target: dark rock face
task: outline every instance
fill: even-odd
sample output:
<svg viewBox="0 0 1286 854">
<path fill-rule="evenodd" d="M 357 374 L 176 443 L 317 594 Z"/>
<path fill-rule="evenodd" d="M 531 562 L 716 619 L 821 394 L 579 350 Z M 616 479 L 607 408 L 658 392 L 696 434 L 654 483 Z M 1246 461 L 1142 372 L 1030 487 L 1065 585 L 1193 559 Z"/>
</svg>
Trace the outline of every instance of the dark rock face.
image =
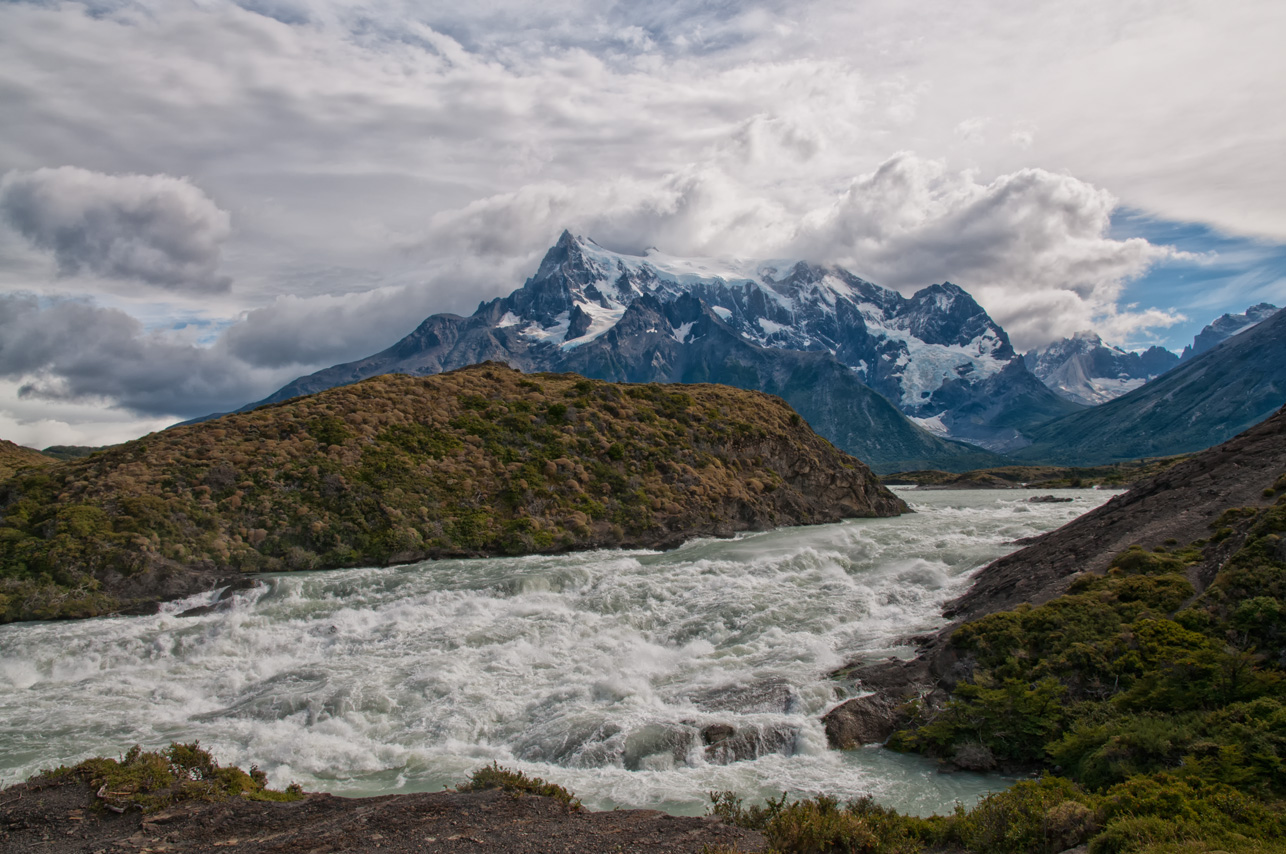
<svg viewBox="0 0 1286 854">
<path fill-rule="evenodd" d="M 1279 312 L 1137 389 L 1096 408 L 1054 420 L 1028 431 L 1033 444 L 1012 454 L 1019 459 L 1069 465 L 1092 465 L 1198 451 L 1227 440 L 1273 414 L 1286 400 L 1286 312 Z"/>
<path fill-rule="evenodd" d="M 795 745 L 799 732 L 796 726 L 785 724 L 769 724 L 761 726 L 744 726 L 721 738 L 708 744 L 704 749 L 704 755 L 707 762 L 724 765 L 734 762 L 751 760 L 774 753 L 792 755 L 795 751 Z M 703 735 L 708 731 L 713 727 L 707 727 Z"/>
<path fill-rule="evenodd" d="M 849 700 L 834 708 L 822 718 L 829 744 L 832 748 L 848 749 L 866 744 L 880 743 L 887 739 L 897 728 L 900 720 L 899 705 L 884 694 L 877 693 Z"/>
<path fill-rule="evenodd" d="M 383 373 L 433 374 L 486 360 L 502 361 L 522 371 L 574 371 L 588 377 L 633 382 L 714 382 L 775 393 L 787 399 L 824 437 L 883 471 L 936 467 L 959 471 L 999 462 L 984 451 L 948 440 L 958 438 L 999 452 L 1023 446 L 1032 426 L 1078 409 L 1055 395 L 1028 372 L 1003 331 L 967 293 L 952 283 L 933 285 L 908 298 L 865 281 L 844 270 L 799 263 L 784 271 L 769 266 L 722 272 L 677 259 L 618 255 L 565 232 L 527 283 L 507 297 L 481 304 L 471 318 L 437 314 L 387 351 L 299 379 L 247 409 Z M 940 435 L 929 434 L 906 417 L 924 418 Z"/>
<path fill-rule="evenodd" d="M 499 790 L 424 793 L 348 799 L 319 793 L 289 804 L 236 799 L 221 803 L 189 801 L 146 816 L 133 809 L 121 814 L 93 809 L 94 795 L 88 784 L 75 780 L 35 780 L 0 791 L 0 854 L 23 854 L 34 851 L 67 854 L 94 851 L 154 851 L 300 854 L 322 851 L 344 854 L 363 854 L 372 850 L 400 854 L 500 851 L 516 854 L 544 854 L 551 851 L 601 852 L 646 851 L 658 854 L 696 854 L 709 850 L 765 851 L 768 845 L 760 834 L 704 818 L 676 817 L 653 810 L 620 810 L 600 812 L 577 810 L 559 800 Z"/>
</svg>

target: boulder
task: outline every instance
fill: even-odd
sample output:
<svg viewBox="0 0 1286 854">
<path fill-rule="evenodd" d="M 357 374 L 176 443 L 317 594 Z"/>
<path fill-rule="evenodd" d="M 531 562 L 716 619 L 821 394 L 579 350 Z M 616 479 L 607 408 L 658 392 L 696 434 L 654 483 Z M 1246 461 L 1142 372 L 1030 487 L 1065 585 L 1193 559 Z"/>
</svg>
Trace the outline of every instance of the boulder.
<svg viewBox="0 0 1286 854">
<path fill-rule="evenodd" d="M 873 694 L 846 701 L 830 711 L 822 718 L 829 745 L 833 748 L 848 749 L 867 744 L 883 742 L 896 730 L 902 719 L 899 703 L 882 694 Z"/>
</svg>

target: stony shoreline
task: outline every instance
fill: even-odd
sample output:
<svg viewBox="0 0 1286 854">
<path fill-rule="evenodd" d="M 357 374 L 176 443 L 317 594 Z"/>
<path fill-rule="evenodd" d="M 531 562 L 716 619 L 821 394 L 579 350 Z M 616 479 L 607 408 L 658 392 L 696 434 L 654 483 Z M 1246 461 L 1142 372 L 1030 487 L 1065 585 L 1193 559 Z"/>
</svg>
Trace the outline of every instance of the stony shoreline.
<svg viewBox="0 0 1286 854">
<path fill-rule="evenodd" d="M 679 818 L 654 810 L 622 810 L 599 812 L 579 809 L 553 798 L 499 790 L 427 793 L 354 798 L 312 793 L 300 801 L 281 803 L 235 799 L 218 803 L 187 801 L 148 815 L 135 808 L 118 813 L 95 807 L 96 796 L 90 784 L 77 779 L 37 778 L 0 791 L 0 853 L 92 854 L 96 852 L 233 852 L 237 854 L 303 854 L 307 852 L 384 852 L 404 854 L 493 851 L 532 854 L 646 851 L 658 854 L 694 854 L 715 849 L 761 852 L 768 848 L 761 834 L 707 818 Z"/>
</svg>

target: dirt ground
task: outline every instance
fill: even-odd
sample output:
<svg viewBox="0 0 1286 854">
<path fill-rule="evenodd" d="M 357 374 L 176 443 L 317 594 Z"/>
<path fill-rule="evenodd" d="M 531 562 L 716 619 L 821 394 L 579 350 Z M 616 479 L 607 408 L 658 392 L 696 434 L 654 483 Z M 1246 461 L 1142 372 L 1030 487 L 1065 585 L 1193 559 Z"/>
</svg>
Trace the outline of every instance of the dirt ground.
<svg viewBox="0 0 1286 854">
<path fill-rule="evenodd" d="M 554 799 L 495 790 L 461 793 L 451 791 L 349 799 L 318 793 L 291 804 L 234 800 L 222 803 L 188 802 L 147 816 L 134 809 L 120 815 L 94 807 L 95 797 L 88 784 L 75 780 L 32 781 L 0 791 L 0 854 L 129 854 L 133 852 L 220 852 L 289 854 L 374 851 L 404 854 L 415 852 L 510 852 L 525 854 L 624 852 L 672 854 L 732 849 L 760 853 L 767 847 L 760 834 L 729 826 L 714 819 L 675 817 L 654 810 L 576 811 Z"/>
</svg>

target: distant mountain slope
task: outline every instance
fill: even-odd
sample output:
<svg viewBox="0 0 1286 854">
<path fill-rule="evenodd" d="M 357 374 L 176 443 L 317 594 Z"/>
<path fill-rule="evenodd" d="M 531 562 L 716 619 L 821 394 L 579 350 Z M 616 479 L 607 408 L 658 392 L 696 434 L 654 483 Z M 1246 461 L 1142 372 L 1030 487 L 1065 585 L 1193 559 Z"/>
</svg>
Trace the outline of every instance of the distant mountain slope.
<svg viewBox="0 0 1286 854">
<path fill-rule="evenodd" d="M 932 285 L 909 298 L 866 282 L 841 269 L 794 264 L 744 264 L 727 268 L 650 253 L 644 258 L 608 252 L 590 241 L 564 233 L 532 278 L 509 296 L 482 304 L 470 318 L 445 313 L 427 318 L 415 332 L 379 354 L 302 377 L 247 409 L 388 372 L 426 375 L 491 359 L 525 370 L 576 371 L 590 377 L 639 381 L 709 381 L 782 394 L 824 435 L 847 451 L 884 470 L 931 465 L 958 470 L 997 463 L 998 456 L 943 439 L 957 438 L 997 451 L 1023 446 L 1031 427 L 1079 408 L 1057 397 L 1027 370 L 1003 331 L 969 295 L 953 284 Z M 876 401 L 871 388 L 889 401 Z"/>
<path fill-rule="evenodd" d="M 1128 352 L 1116 347 L 1105 345 L 1095 332 L 1082 332 L 1025 354 L 1024 361 L 1029 370 L 1054 392 L 1067 400 L 1086 405 L 1099 405 L 1129 392 L 1169 370 L 1180 362 L 1176 355 L 1160 347 L 1153 347 L 1142 353 Z"/>
<path fill-rule="evenodd" d="M 1193 344 L 1185 347 L 1180 357 L 1181 361 L 1186 361 L 1211 349 L 1231 337 L 1247 330 L 1271 316 L 1278 311 L 1277 307 L 1267 303 L 1262 303 L 1251 307 L 1243 314 L 1224 314 L 1206 326 L 1195 336 Z"/>
<path fill-rule="evenodd" d="M 1183 364 L 1137 390 L 1095 408 L 1053 421 L 1030 431 L 1034 443 L 1013 455 L 1019 459 L 1069 465 L 1092 465 L 1124 460 L 1195 452 L 1222 442 L 1264 419 L 1286 401 L 1286 312 L 1280 312 Z"/>
<path fill-rule="evenodd" d="M 18 469 L 31 466 L 43 466 L 53 464 L 56 460 L 43 454 L 38 451 L 18 445 L 8 440 L 0 440 L 0 480 L 4 480 L 14 474 Z"/>
<path fill-rule="evenodd" d="M 714 385 L 611 384 L 569 375 L 524 375 L 494 362 L 429 377 L 384 376 L 250 412 L 157 433 L 85 458 L 28 471 L 0 484 L 0 620 L 93 616 L 133 602 L 173 598 L 227 583 L 241 572 L 379 565 L 435 557 L 543 553 L 602 547 L 670 548 L 689 538 L 869 516 L 897 515 L 907 509 L 862 463 L 818 436 L 780 398 Z"/>
</svg>

